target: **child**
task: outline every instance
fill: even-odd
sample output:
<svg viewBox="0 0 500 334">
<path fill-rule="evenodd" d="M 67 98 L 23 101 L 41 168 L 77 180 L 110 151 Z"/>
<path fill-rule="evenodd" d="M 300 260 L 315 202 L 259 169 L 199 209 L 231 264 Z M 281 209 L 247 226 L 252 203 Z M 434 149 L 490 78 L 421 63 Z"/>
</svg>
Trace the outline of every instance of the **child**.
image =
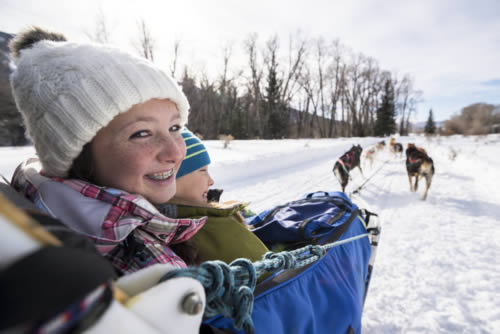
<svg viewBox="0 0 500 334">
<path fill-rule="evenodd" d="M 203 226 L 205 219 L 173 219 L 161 214 L 155 206 L 170 200 L 176 190 L 175 175 L 185 155 L 185 146 L 181 131 L 188 118 L 188 101 L 174 80 L 147 60 L 136 57 L 109 46 L 67 42 L 64 36 L 37 28 L 32 28 L 16 36 L 10 47 L 17 66 L 11 77 L 11 85 L 17 107 L 23 116 L 28 133 L 34 145 L 39 160 L 31 159 L 19 166 L 13 176 L 13 186 L 31 200 L 43 211 L 58 218 L 74 230 L 87 236 L 94 241 L 97 249 L 111 261 L 119 273 L 128 274 L 158 262 L 184 268 L 186 264 L 170 247 L 187 241 Z"/>
<path fill-rule="evenodd" d="M 204 226 L 197 234 L 193 236 L 193 240 L 199 249 L 199 260 L 203 261 L 212 260 L 221 260 L 228 263 L 238 258 L 246 258 L 253 262 L 261 260 L 263 255 L 268 251 L 267 247 L 247 228 L 240 213 L 247 206 L 239 202 L 227 202 L 222 205 L 207 201 L 208 189 L 215 183 L 208 172 L 208 166 L 211 161 L 208 153 L 202 142 L 187 129 L 181 133 L 187 146 L 187 152 L 177 174 L 177 192 L 170 202 L 175 203 L 178 217 L 198 217 L 207 216 L 208 220 Z"/>
</svg>

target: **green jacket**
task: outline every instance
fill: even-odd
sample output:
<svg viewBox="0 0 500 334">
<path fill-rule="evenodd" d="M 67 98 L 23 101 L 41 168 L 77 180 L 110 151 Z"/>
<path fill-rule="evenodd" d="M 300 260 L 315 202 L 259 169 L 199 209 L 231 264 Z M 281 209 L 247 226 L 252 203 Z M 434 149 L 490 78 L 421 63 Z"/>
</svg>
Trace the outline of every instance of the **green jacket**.
<svg viewBox="0 0 500 334">
<path fill-rule="evenodd" d="M 269 250 L 255 234 L 247 228 L 245 224 L 238 220 L 237 215 L 245 208 L 245 204 L 238 203 L 225 207 L 197 207 L 182 205 L 177 205 L 177 218 L 194 218 L 206 216 L 209 217 L 205 224 L 192 238 L 196 243 L 200 251 L 200 258 L 202 261 L 215 260 L 220 260 L 229 263 L 238 258 L 246 258 L 253 262 L 261 260 L 264 254 Z"/>
</svg>

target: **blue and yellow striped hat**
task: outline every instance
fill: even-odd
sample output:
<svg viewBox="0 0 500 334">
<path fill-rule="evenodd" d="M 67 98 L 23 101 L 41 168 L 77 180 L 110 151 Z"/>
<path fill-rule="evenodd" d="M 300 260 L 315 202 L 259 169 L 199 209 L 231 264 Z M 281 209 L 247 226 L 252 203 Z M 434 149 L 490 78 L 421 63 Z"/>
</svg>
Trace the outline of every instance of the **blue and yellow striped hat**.
<svg viewBox="0 0 500 334">
<path fill-rule="evenodd" d="M 199 169 L 211 163 L 211 161 L 207 151 L 201 140 L 186 128 L 184 128 L 181 133 L 186 145 L 187 152 L 185 157 L 176 175 L 176 178 L 179 178 L 183 176 Z"/>
</svg>

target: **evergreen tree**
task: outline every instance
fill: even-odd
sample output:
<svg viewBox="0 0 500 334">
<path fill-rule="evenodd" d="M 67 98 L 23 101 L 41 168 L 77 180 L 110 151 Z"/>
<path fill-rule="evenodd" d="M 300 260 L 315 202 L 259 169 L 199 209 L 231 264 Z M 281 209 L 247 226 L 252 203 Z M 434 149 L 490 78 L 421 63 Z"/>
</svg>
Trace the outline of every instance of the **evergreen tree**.
<svg viewBox="0 0 500 334">
<path fill-rule="evenodd" d="M 265 138 L 281 138 L 286 136 L 287 123 L 284 116 L 284 109 L 281 103 L 280 98 L 281 83 L 278 78 L 277 67 L 277 63 L 273 54 L 268 70 L 267 83 L 265 88 L 266 94 L 265 98 L 266 104 L 266 112 L 268 116 L 268 124 L 265 133 Z"/>
<path fill-rule="evenodd" d="M 374 132 L 375 136 L 387 136 L 392 134 L 396 132 L 396 115 L 394 95 L 394 88 L 391 80 L 387 79 L 384 85 L 384 90 L 380 107 L 376 110 L 376 119 L 374 127 Z"/>
<path fill-rule="evenodd" d="M 425 134 L 430 135 L 431 135 L 435 134 L 436 130 L 436 125 L 433 118 L 433 113 L 432 109 L 430 109 L 428 119 L 426 125 L 424 129 Z"/>
<path fill-rule="evenodd" d="M 28 142 L 25 136 L 25 130 L 21 114 L 17 110 L 15 105 L 13 101 L 5 101 L 4 96 L 0 95 L 0 146 L 17 146 L 26 145 Z"/>
</svg>

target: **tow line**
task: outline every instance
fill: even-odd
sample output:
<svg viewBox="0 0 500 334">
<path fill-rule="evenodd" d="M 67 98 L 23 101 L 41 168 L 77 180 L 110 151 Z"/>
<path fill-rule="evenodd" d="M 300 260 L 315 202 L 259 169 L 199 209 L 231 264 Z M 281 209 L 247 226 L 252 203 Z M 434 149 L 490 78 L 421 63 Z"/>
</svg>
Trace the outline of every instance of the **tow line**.
<svg viewBox="0 0 500 334">
<path fill-rule="evenodd" d="M 355 194 L 359 193 L 364 186 L 377 174 L 381 171 L 380 170 L 391 160 L 386 160 L 372 175 L 368 178 L 358 187 L 349 195 L 349 199 L 353 194 Z"/>
</svg>

